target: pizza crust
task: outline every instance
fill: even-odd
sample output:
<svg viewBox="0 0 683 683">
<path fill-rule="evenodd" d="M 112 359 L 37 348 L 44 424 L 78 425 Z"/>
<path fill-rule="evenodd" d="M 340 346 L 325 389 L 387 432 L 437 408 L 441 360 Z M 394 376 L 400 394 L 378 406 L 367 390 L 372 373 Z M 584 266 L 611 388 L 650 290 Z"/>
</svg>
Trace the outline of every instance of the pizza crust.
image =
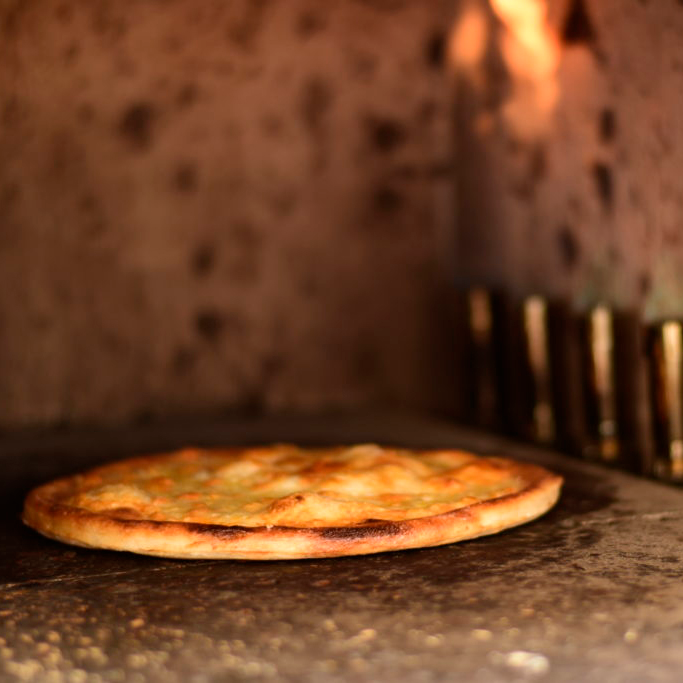
<svg viewBox="0 0 683 683">
<path fill-rule="evenodd" d="M 34 489 L 25 500 L 23 522 L 45 536 L 71 544 L 87 547 L 108 549 L 175 558 L 268 560 L 330 557 L 365 554 L 441 545 L 495 533 L 537 518 L 553 506 L 559 497 L 562 478 L 541 467 L 502 458 L 477 458 L 468 453 L 469 463 L 485 465 L 491 461 L 519 483 L 518 490 L 470 504 L 436 514 L 390 520 L 382 519 L 348 522 L 342 518 L 339 523 L 310 526 L 223 524 L 141 518 L 134 509 L 122 506 L 94 512 L 74 503 L 82 489 L 102 472 L 132 472 L 151 464 L 158 466 L 178 454 L 167 454 L 134 459 L 102 467 L 85 474 L 57 480 Z M 245 450 L 220 451 L 227 461 Z M 418 458 L 449 451 L 422 451 L 414 456 Z"/>
</svg>

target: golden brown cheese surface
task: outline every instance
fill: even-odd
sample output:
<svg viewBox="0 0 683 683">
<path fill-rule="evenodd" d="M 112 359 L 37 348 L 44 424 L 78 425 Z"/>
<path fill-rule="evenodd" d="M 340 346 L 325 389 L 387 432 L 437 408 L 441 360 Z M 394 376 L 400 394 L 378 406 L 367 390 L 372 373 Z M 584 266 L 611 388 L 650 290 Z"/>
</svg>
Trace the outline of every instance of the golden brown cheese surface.
<svg viewBox="0 0 683 683">
<path fill-rule="evenodd" d="M 315 450 L 284 445 L 235 451 L 187 449 L 173 454 L 108 465 L 78 477 L 73 491 L 61 503 L 113 517 L 253 527 L 271 526 L 316 527 L 356 524 L 368 520 L 409 520 L 437 514 L 521 491 L 525 484 L 494 458 L 479 458 L 471 454 L 452 450 L 419 452 L 368 445 Z"/>
</svg>

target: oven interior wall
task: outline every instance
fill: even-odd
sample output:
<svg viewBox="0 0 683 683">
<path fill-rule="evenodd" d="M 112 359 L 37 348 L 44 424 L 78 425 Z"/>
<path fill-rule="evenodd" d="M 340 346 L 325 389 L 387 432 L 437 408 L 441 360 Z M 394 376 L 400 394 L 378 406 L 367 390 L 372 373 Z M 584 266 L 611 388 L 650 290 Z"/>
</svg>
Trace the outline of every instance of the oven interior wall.
<svg viewBox="0 0 683 683">
<path fill-rule="evenodd" d="M 126 420 L 181 413 L 302 410 L 379 405 L 447 409 L 451 398 L 450 358 L 439 256 L 450 186 L 449 99 L 440 64 L 448 18 L 441 0 L 317 2 L 310 0 L 237 0 L 233 2 L 90 2 L 86 0 L 10 0 L 0 3 L 0 420 L 3 427 Z"/>
<path fill-rule="evenodd" d="M 618 308 L 634 309 L 649 320 L 683 315 L 683 192 L 680 181 L 683 165 L 683 3 L 672 0 L 649 2 L 634 0 L 525 0 L 514 4 L 518 9 L 542 5 L 544 18 L 537 22 L 530 14 L 514 28 L 493 13 L 492 6 L 511 6 L 507 1 L 469 0 L 463 2 L 458 23 L 480 27 L 481 50 L 451 50 L 451 61 L 457 83 L 459 219 L 457 269 L 461 283 L 503 288 L 520 296 L 535 294 L 565 298 L 580 310 L 602 301 Z"/>
</svg>

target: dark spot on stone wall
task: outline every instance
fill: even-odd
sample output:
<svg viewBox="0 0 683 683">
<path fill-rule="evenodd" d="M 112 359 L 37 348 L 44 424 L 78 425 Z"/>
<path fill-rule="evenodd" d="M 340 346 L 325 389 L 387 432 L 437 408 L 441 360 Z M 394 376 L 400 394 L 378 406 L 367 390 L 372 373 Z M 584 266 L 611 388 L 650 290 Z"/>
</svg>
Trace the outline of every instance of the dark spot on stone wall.
<svg viewBox="0 0 683 683">
<path fill-rule="evenodd" d="M 541 145 L 536 145 L 531 151 L 529 159 L 529 178 L 531 182 L 535 184 L 545 176 L 547 169 L 547 157 L 545 147 Z"/>
<path fill-rule="evenodd" d="M 116 15 L 116 3 L 100 3 L 91 5 L 95 8 L 92 18 L 92 30 L 102 38 L 116 42 L 126 34 L 128 29 L 125 17 Z"/>
<path fill-rule="evenodd" d="M 584 0 L 572 0 L 562 31 L 562 39 L 567 44 L 591 44 L 595 42 L 596 36 L 592 21 L 588 13 Z"/>
<path fill-rule="evenodd" d="M 431 34 L 428 38 L 425 45 L 425 57 L 427 64 L 437 69 L 443 65 L 445 52 L 445 35 L 443 31 L 439 30 Z"/>
<path fill-rule="evenodd" d="M 88 238 L 94 239 L 100 236 L 106 229 L 107 225 L 102 213 L 101 205 L 95 195 L 90 192 L 86 192 L 80 199 L 78 203 L 78 207 L 84 218 L 82 222 L 84 235 Z"/>
<path fill-rule="evenodd" d="M 534 196 L 535 186 L 530 177 L 527 177 L 510 183 L 510 191 L 518 200 L 525 202 L 529 200 Z"/>
<path fill-rule="evenodd" d="M 600 162 L 596 162 L 592 167 L 592 171 L 595 183 L 597 193 L 605 210 L 610 211 L 613 207 L 614 196 L 613 185 L 613 181 L 611 169 L 606 165 Z"/>
<path fill-rule="evenodd" d="M 622 254 L 619 249 L 617 245 L 613 245 L 608 248 L 607 253 L 607 258 L 608 262 L 616 265 L 621 263 L 623 260 Z"/>
<path fill-rule="evenodd" d="M 206 276 L 212 271 L 215 265 L 216 257 L 216 249 L 209 244 L 202 244 L 197 247 L 193 253 L 191 259 L 191 270 L 198 276 Z"/>
<path fill-rule="evenodd" d="M 403 198 L 400 192 L 393 187 L 386 185 L 382 185 L 375 189 L 373 197 L 373 203 L 376 209 L 383 213 L 392 213 L 396 211 L 402 206 Z"/>
<path fill-rule="evenodd" d="M 70 65 L 76 62 L 80 54 L 81 50 L 79 43 L 75 42 L 70 43 L 64 51 L 64 65 Z"/>
<path fill-rule="evenodd" d="M 311 77 L 304 86 L 301 101 L 301 115 L 305 125 L 311 132 L 316 133 L 320 132 L 333 100 L 333 96 L 329 86 L 326 81 L 319 77 Z"/>
<path fill-rule="evenodd" d="M 643 196 L 641 191 L 638 186 L 633 185 L 628 188 L 628 194 L 629 202 L 633 208 L 640 209 L 643 205 Z"/>
<path fill-rule="evenodd" d="M 13 33 L 18 27 L 22 12 L 26 11 L 29 5 L 23 0 L 9 0 L 5 2 L 0 15 L 1 26 L 4 28 L 7 35 Z"/>
<path fill-rule="evenodd" d="M 245 283 L 254 281 L 258 276 L 262 241 L 262 237 L 252 225 L 244 220 L 230 226 L 229 235 L 229 242 L 223 252 L 226 273 L 231 281 Z"/>
<path fill-rule="evenodd" d="M 0 191 L 0 210 L 4 211 L 7 210 L 19 200 L 21 196 L 21 187 L 18 183 L 13 181 L 4 185 Z"/>
<path fill-rule="evenodd" d="M 182 162 L 178 164 L 173 173 L 173 185 L 179 192 L 193 192 L 197 189 L 198 181 L 196 165 L 192 162 Z"/>
<path fill-rule="evenodd" d="M 567 225 L 563 225 L 559 230 L 557 234 L 557 243 L 563 265 L 569 270 L 575 267 L 579 261 L 581 252 L 579 243 L 571 228 Z"/>
<path fill-rule="evenodd" d="M 196 365 L 197 357 L 197 352 L 192 348 L 185 346 L 181 346 L 174 352 L 171 364 L 172 372 L 177 375 L 181 375 L 186 373 L 191 370 Z"/>
<path fill-rule="evenodd" d="M 261 127 L 264 133 L 271 137 L 275 138 L 280 136 L 284 129 L 284 123 L 281 117 L 275 114 L 265 114 L 261 121 Z"/>
<path fill-rule="evenodd" d="M 285 187 L 281 187 L 273 186 L 267 196 L 266 200 L 269 207 L 276 216 L 281 217 L 285 217 L 291 215 L 297 203 L 297 196 L 289 189 Z"/>
<path fill-rule="evenodd" d="M 63 4 L 59 4 L 55 10 L 55 16 L 60 23 L 66 24 L 70 23 L 73 17 L 73 7 L 65 3 L 61 3 Z"/>
<path fill-rule="evenodd" d="M 365 81 L 371 80 L 377 68 L 377 60 L 376 56 L 370 53 L 356 49 L 348 52 L 347 57 L 349 66 L 349 70 L 353 77 Z"/>
<path fill-rule="evenodd" d="M 125 78 L 133 78 L 138 73 L 139 67 L 139 63 L 127 56 L 121 54 L 115 61 L 115 65 L 116 73 Z M 163 77 L 155 80 L 154 86 L 165 89 L 167 78 Z"/>
<path fill-rule="evenodd" d="M 610 142 L 616 137 L 616 117 L 614 111 L 608 108 L 604 108 L 600 113 L 599 118 L 599 133 L 600 139 L 604 142 Z"/>
<path fill-rule="evenodd" d="M 94 211 L 97 209 L 98 205 L 97 201 L 95 197 L 92 193 L 85 193 L 81 198 L 79 204 L 80 209 L 84 213 L 89 213 Z"/>
<path fill-rule="evenodd" d="M 147 149 L 151 146 L 153 134 L 153 126 L 157 115 L 154 107 L 149 102 L 138 102 L 130 105 L 125 109 L 120 118 L 118 126 L 118 130 L 122 137 L 126 139 L 131 146 L 140 151 Z"/>
<path fill-rule="evenodd" d="M 433 99 L 427 99 L 420 103 L 418 108 L 416 117 L 419 124 L 424 125 L 430 124 L 433 120 L 437 112 L 437 106 Z"/>
<path fill-rule="evenodd" d="M 642 273 L 639 279 L 639 287 L 641 295 L 646 296 L 650 291 L 652 283 L 650 275 L 647 273 Z"/>
<path fill-rule="evenodd" d="M 10 125 L 18 123 L 23 117 L 26 111 L 26 106 L 14 95 L 10 95 L 5 101 L 2 107 L 1 120 L 3 124 Z"/>
<path fill-rule="evenodd" d="M 225 324 L 225 318 L 217 311 L 213 309 L 207 309 L 196 312 L 194 324 L 196 332 L 205 340 L 209 342 L 214 342 L 218 341 L 224 332 Z"/>
<path fill-rule="evenodd" d="M 367 125 L 370 138 L 374 147 L 381 152 L 386 153 L 391 152 L 402 145 L 407 137 L 405 129 L 400 123 L 392 119 L 370 117 L 367 121 Z"/>
<path fill-rule="evenodd" d="M 195 83 L 187 83 L 180 88 L 177 95 L 176 100 L 179 106 L 183 107 L 187 107 L 193 104 L 198 99 L 199 91 Z"/>
<path fill-rule="evenodd" d="M 295 30 L 298 35 L 305 39 L 310 37 L 321 31 L 325 28 L 326 24 L 325 19 L 318 13 L 310 10 L 301 13 L 296 20 Z"/>
<path fill-rule="evenodd" d="M 263 17 L 263 13 L 271 0 L 248 0 L 248 2 L 243 3 L 244 9 L 241 16 L 233 23 L 228 27 L 228 39 L 243 50 L 247 50 L 253 47 L 256 38 L 261 28 Z"/>
<path fill-rule="evenodd" d="M 78 121 L 83 124 L 87 124 L 91 123 L 94 119 L 95 115 L 95 111 L 93 105 L 87 102 L 79 104 L 76 111 Z"/>
</svg>

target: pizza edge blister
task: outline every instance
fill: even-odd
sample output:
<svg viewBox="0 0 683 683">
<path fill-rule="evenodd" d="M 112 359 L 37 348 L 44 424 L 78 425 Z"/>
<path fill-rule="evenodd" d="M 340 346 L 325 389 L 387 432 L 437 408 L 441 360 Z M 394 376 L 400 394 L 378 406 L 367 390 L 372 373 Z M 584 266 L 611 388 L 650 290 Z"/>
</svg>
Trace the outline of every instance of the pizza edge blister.
<svg viewBox="0 0 683 683">
<path fill-rule="evenodd" d="M 279 526 L 246 526 L 119 518 L 62 503 L 65 491 L 72 490 L 82 474 L 62 478 L 35 488 L 27 496 L 22 517 L 25 524 L 47 537 L 73 545 L 180 559 L 220 559 L 275 560 L 349 556 L 443 545 L 491 534 L 534 520 L 548 511 L 558 500 L 563 479 L 541 466 L 495 457 L 496 462 L 504 464 L 510 474 L 520 478 L 525 484 L 520 490 L 438 514 L 396 521 L 381 520 L 355 524 L 305 527 Z M 112 463 L 92 470 L 162 459 L 170 454 L 157 454 Z M 477 456 L 482 462 L 488 458 Z"/>
</svg>

